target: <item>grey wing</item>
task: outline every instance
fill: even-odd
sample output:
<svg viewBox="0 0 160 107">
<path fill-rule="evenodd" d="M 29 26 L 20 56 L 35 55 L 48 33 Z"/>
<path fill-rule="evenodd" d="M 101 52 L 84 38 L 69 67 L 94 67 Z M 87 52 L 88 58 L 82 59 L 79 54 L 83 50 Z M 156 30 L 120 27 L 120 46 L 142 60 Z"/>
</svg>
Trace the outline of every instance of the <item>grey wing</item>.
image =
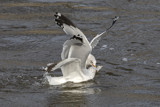
<svg viewBox="0 0 160 107">
<path fill-rule="evenodd" d="M 86 37 L 81 30 L 76 27 L 73 23 L 72 21 L 71 21 L 66 17 L 60 13 L 56 12 L 55 17 L 56 17 L 55 22 L 56 22 L 58 26 L 60 26 L 67 35 L 71 35 L 73 39 L 77 39 L 83 42 L 84 44 L 89 45 L 89 43 Z"/>
<path fill-rule="evenodd" d="M 103 35 L 105 33 L 109 30 L 111 29 L 109 28 L 113 28 L 112 27 L 119 18 L 119 17 L 116 16 L 113 20 L 112 25 L 103 32 L 100 34 L 99 34 L 95 37 L 94 37 L 90 43 L 93 49 L 95 46 L 96 46 Z"/>
<path fill-rule="evenodd" d="M 104 33 L 106 33 L 106 31 L 105 31 L 101 33 L 96 35 L 91 41 L 90 44 L 93 49 L 99 42 Z"/>
<path fill-rule="evenodd" d="M 68 58 L 69 52 L 72 45 L 76 45 L 81 46 L 84 44 L 79 40 L 75 39 L 71 39 L 66 41 L 65 42 L 63 45 L 63 49 L 61 55 L 62 60 Z"/>
<path fill-rule="evenodd" d="M 65 45 L 67 46 L 65 46 L 64 44 L 63 49 L 61 53 L 61 59 L 63 60 L 67 58 L 68 58 L 69 50 L 70 50 L 70 46 Z"/>
<path fill-rule="evenodd" d="M 52 63 L 48 65 L 45 69 L 47 72 L 56 70 L 57 69 L 61 68 L 63 76 L 65 77 L 76 78 L 80 77 L 83 78 L 84 76 L 84 74 L 83 73 L 80 64 L 81 66 L 81 62 L 80 59 L 74 58 L 68 58 L 64 60 L 63 60 L 58 63 Z"/>
<path fill-rule="evenodd" d="M 89 42 L 88 41 L 88 40 L 81 30 L 76 27 L 70 20 L 60 13 L 56 12 L 55 16 L 56 18 L 55 20 L 57 24 L 58 25 L 63 28 L 64 32 L 67 34 L 73 36 L 69 39 L 71 40 L 68 40 L 64 43 L 63 50 L 61 54 L 62 59 L 69 58 L 78 58 L 82 61 L 82 65 L 84 65 L 84 64 L 86 60 L 86 59 L 91 51 L 91 47 Z"/>
<path fill-rule="evenodd" d="M 86 60 L 88 57 L 88 56 L 91 52 L 91 47 L 87 45 L 86 45 L 81 41 L 78 39 L 79 40 L 75 39 L 71 39 L 69 40 L 68 40 L 64 43 L 63 48 L 61 55 L 62 60 L 63 59 L 70 58 L 76 58 L 80 59 L 82 63 L 81 66 L 84 67 L 85 67 Z"/>
<path fill-rule="evenodd" d="M 92 49 L 89 47 L 83 44 L 82 46 L 76 45 L 72 45 L 70 48 L 70 50 L 68 54 L 68 58 L 77 58 L 81 60 L 81 67 L 84 68 L 86 67 L 86 61 L 88 57 L 88 56 L 91 52 Z"/>
<path fill-rule="evenodd" d="M 57 63 L 49 63 L 45 69 L 47 72 L 53 71 L 59 68 L 60 68 L 65 65 L 73 62 L 79 61 L 79 59 L 75 58 L 70 58 L 63 60 Z"/>
</svg>

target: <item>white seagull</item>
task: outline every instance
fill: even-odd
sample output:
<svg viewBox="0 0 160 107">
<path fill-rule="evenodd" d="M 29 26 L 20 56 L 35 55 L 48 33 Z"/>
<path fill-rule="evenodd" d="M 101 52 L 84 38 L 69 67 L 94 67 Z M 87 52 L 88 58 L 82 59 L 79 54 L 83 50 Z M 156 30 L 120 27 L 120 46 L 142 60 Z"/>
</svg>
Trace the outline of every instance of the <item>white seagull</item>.
<svg viewBox="0 0 160 107">
<path fill-rule="evenodd" d="M 71 35 L 72 37 L 63 44 L 63 49 L 61 55 L 62 61 L 61 61 L 58 63 L 52 63 L 48 64 L 45 70 L 49 72 L 49 71 L 53 71 L 59 68 L 61 68 L 62 74 L 64 76 L 56 77 L 52 77 L 48 75 L 46 77 L 50 85 L 58 85 L 63 84 L 70 81 L 71 82 L 77 83 L 90 80 L 94 78 L 97 70 L 98 71 L 103 67 L 101 66 L 96 67 L 96 61 L 95 57 L 91 54 L 92 49 L 97 45 L 103 34 L 107 32 L 114 24 L 118 18 L 117 17 L 114 19 L 112 24 L 111 27 L 106 30 L 100 34 L 98 34 L 89 42 L 88 40 L 81 30 L 78 29 L 70 20 L 60 13 L 56 12 L 55 17 L 56 17 L 55 22 L 56 20 L 57 25 L 59 25 L 67 35 Z"/>
</svg>

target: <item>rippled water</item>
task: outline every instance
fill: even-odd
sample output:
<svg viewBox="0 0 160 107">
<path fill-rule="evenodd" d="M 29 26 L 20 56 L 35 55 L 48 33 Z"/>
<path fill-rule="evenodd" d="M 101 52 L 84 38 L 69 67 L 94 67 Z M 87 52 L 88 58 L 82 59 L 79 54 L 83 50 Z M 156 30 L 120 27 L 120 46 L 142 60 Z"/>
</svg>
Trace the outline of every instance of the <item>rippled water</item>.
<svg viewBox="0 0 160 107">
<path fill-rule="evenodd" d="M 1 0 L 0 3 L 0 81 L 0 104 L 4 107 L 26 107 L 30 106 L 35 107 L 74 106 L 72 107 L 81 106 L 88 106 L 86 107 L 101 106 L 101 107 L 108 106 L 146 106 L 150 107 L 152 106 L 156 107 L 160 106 L 160 0 L 87 0 L 89 1 L 81 0 L 32 0 Z M 111 24 L 111 18 L 115 16 L 120 16 L 120 19 L 107 35 L 100 42 L 96 48 L 92 52 L 95 56 L 99 65 L 103 65 L 103 69 L 97 74 L 94 80 L 78 84 L 69 83 L 59 86 L 49 86 L 45 80 L 41 68 L 43 66 L 50 62 L 56 62 L 60 60 L 60 54 L 62 50 L 62 44 L 70 37 L 65 35 L 63 31 L 55 24 L 53 16 L 56 11 L 58 11 L 64 14 L 72 20 L 87 36 L 91 40 L 96 34 L 101 32 Z M 58 70 L 51 75 L 59 75 L 62 73 Z"/>
</svg>

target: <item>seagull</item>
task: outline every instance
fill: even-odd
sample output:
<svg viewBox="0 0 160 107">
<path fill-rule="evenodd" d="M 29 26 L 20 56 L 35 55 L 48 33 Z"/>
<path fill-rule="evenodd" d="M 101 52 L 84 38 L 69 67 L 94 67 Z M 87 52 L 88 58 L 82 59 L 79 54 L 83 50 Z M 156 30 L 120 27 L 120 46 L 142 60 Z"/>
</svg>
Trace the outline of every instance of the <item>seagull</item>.
<svg viewBox="0 0 160 107">
<path fill-rule="evenodd" d="M 72 36 L 70 39 L 66 40 L 64 44 L 63 45 L 63 49 L 61 55 L 61 59 L 63 60 L 57 63 L 51 63 L 46 65 L 48 66 L 44 69 L 47 71 L 47 75 L 46 77 L 50 85 L 59 85 L 63 84 L 67 82 L 79 83 L 81 82 L 90 80 L 94 78 L 96 73 L 97 72 L 103 67 L 101 66 L 96 66 L 96 61 L 95 57 L 91 54 L 93 48 L 97 45 L 101 38 L 103 34 L 107 32 L 114 24 L 117 21 L 118 17 L 115 17 L 113 21 L 111 26 L 103 32 L 99 34 L 98 34 L 89 42 L 85 35 L 84 34 L 80 29 L 75 26 L 75 24 L 66 17 L 60 13 L 58 12 L 56 12 L 54 16 L 55 16 L 55 21 L 57 25 L 61 27 L 66 34 Z M 56 77 L 52 77 L 48 75 L 48 72 L 56 70 L 56 69 L 61 68 L 62 74 L 64 76 Z"/>
<path fill-rule="evenodd" d="M 68 58 L 59 62 L 60 63 L 52 63 L 48 64 L 46 68 L 44 69 L 47 71 L 51 70 L 52 71 L 57 70 L 55 69 L 61 68 L 63 76 L 55 77 L 51 77 L 53 76 L 48 75 L 48 72 L 46 72 L 45 76 L 50 85 L 59 85 L 69 82 L 78 83 L 90 80 L 94 78 L 96 73 L 97 72 L 103 67 L 101 66 L 97 66 L 96 68 L 96 60 L 94 56 L 90 54 L 88 57 L 87 61 L 86 62 L 86 68 L 84 69 L 81 68 L 81 60 L 77 58 Z"/>
</svg>

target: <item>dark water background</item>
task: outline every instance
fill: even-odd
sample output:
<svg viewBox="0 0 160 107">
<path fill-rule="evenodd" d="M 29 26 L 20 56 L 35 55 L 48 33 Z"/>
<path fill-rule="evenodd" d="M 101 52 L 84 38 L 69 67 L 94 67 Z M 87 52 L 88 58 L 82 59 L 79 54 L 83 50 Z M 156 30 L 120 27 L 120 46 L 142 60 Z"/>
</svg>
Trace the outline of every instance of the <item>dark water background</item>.
<svg viewBox="0 0 160 107">
<path fill-rule="evenodd" d="M 124 107 L 136 106 L 143 107 L 160 107 L 160 0 L 0 0 L 0 103 L 1 107 L 44 107 L 67 106 L 105 107 L 109 106 Z M 99 65 L 103 65 L 103 69 L 97 74 L 94 80 L 85 83 L 75 84 L 70 83 L 59 86 L 49 86 L 43 78 L 43 72 L 40 68 L 50 62 L 56 62 L 60 60 L 60 55 L 64 41 L 71 37 L 65 35 L 65 33 L 54 23 L 54 13 L 58 11 L 64 14 L 72 20 L 86 35 L 90 40 L 98 33 L 102 32 L 105 28 L 111 24 L 111 18 L 115 16 L 120 16 L 120 19 L 107 35 L 102 39 L 98 45 L 93 51 L 92 53 L 96 58 Z M 55 75 L 60 75 L 60 69 L 52 74 Z"/>
</svg>

